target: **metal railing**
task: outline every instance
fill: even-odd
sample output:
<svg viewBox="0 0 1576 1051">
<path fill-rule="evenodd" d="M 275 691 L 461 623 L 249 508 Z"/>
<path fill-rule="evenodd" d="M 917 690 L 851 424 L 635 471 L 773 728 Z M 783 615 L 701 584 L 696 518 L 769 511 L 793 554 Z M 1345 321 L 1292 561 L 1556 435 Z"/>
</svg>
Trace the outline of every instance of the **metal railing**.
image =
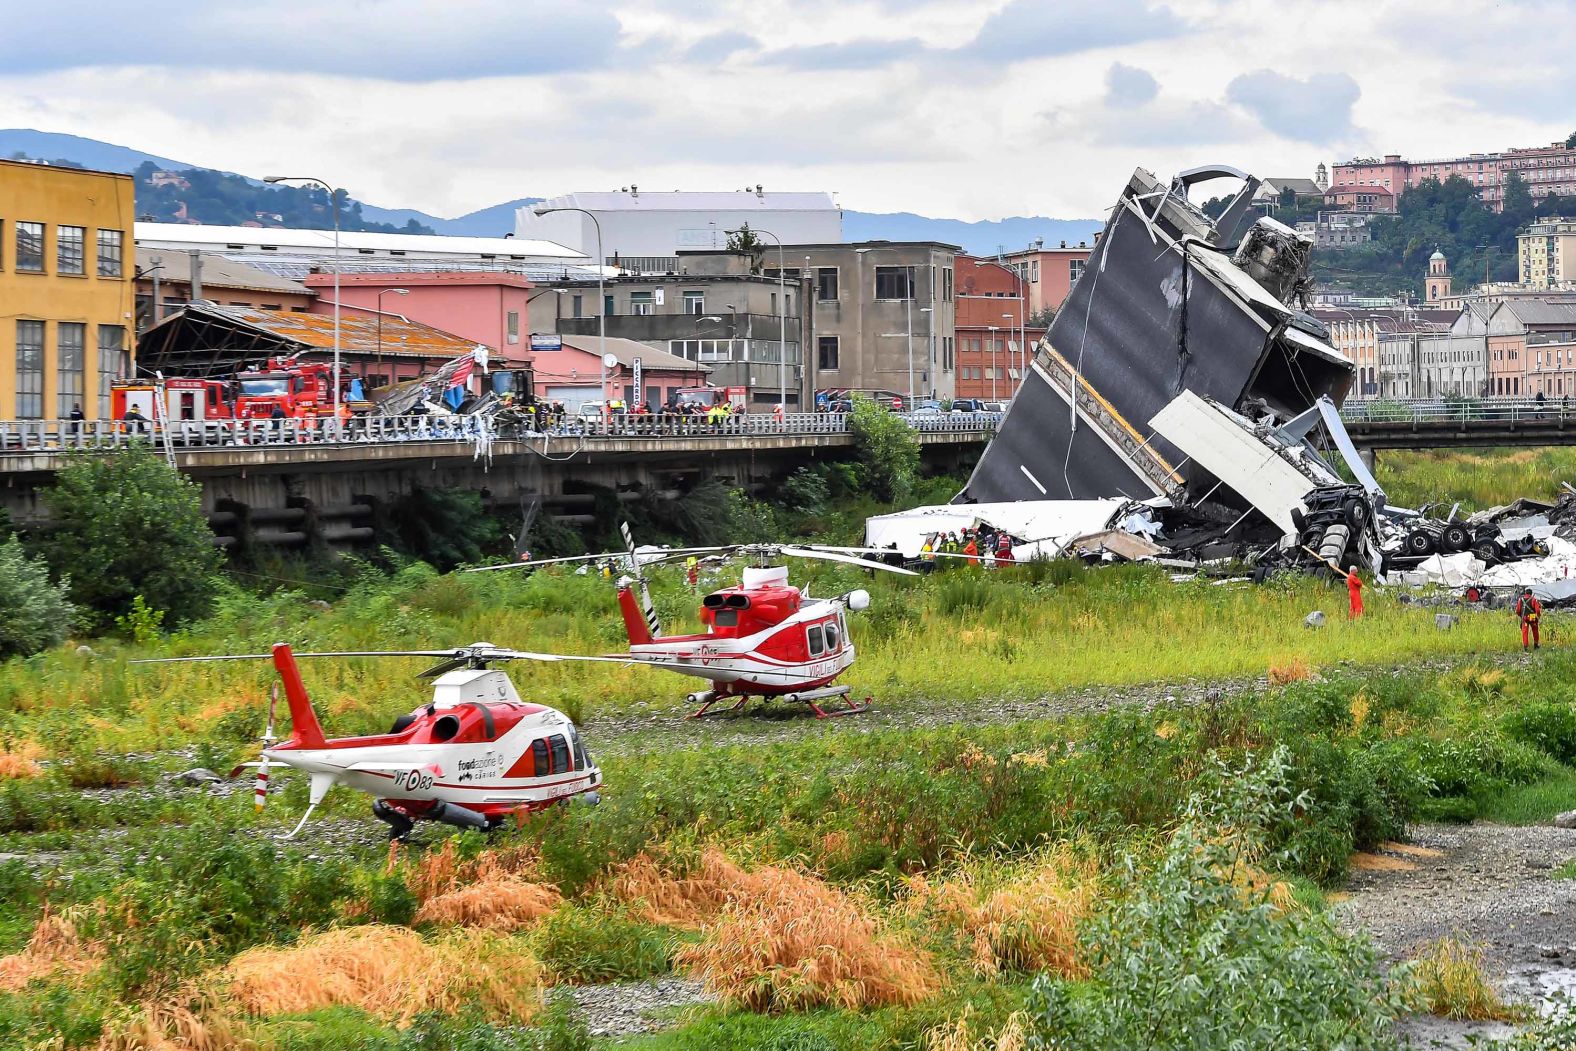
<svg viewBox="0 0 1576 1051">
<path fill-rule="evenodd" d="M 779 419 L 771 413 L 734 414 L 714 420 L 703 415 L 613 413 L 606 416 L 543 413 L 536 415 L 517 413 L 508 419 L 477 416 L 379 416 L 355 418 L 343 424 L 330 419 L 315 420 L 281 419 L 147 422 L 46 420 L 0 421 L 0 454 L 114 449 L 139 441 L 180 450 L 250 446 L 351 445 L 454 441 L 467 442 L 551 437 L 684 439 L 701 437 L 800 436 L 849 433 L 849 414 L 790 413 Z M 1002 417 L 999 413 L 918 413 L 902 416 L 915 430 L 927 433 L 992 433 Z"/>
<path fill-rule="evenodd" d="M 1370 399 L 1347 399 L 1341 408 L 1341 417 L 1347 422 L 1426 424 L 1473 424 L 1540 423 L 1545 424 L 1576 421 L 1576 404 L 1568 398 L 1538 400 L 1525 398 Z"/>
</svg>

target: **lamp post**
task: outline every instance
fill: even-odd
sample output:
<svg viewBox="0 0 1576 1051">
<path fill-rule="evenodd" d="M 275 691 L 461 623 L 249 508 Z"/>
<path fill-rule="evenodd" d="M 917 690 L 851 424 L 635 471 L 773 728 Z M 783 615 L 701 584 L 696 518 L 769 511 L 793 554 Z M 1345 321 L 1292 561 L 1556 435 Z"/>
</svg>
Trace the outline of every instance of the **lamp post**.
<svg viewBox="0 0 1576 1051">
<path fill-rule="evenodd" d="M 383 313 L 381 302 L 383 296 L 390 293 L 402 295 L 408 295 L 410 290 L 402 288 L 386 288 L 376 293 L 376 355 L 377 367 L 381 377 L 382 360 L 381 356 L 382 338 L 382 325 Z"/>
<path fill-rule="evenodd" d="M 311 177 L 291 177 L 274 175 L 264 177 L 264 183 L 275 184 L 289 182 L 299 182 L 317 184 L 330 194 L 333 221 L 334 243 L 333 270 L 334 281 L 332 399 L 333 418 L 338 425 L 341 401 L 340 386 L 340 375 L 341 361 L 340 246 L 339 191 L 323 180 Z"/>
<path fill-rule="evenodd" d="M 779 258 L 778 276 L 779 282 L 779 396 L 778 406 L 786 414 L 786 280 L 783 247 L 780 237 L 770 231 L 751 227 L 751 231 L 771 237 L 777 245 Z M 739 234 L 743 228 L 724 231 L 731 236 Z"/>
<path fill-rule="evenodd" d="M 607 312 L 604 288 L 605 264 L 605 257 L 599 220 L 593 212 L 576 206 L 556 206 L 548 207 L 538 206 L 533 208 L 533 214 L 540 216 L 557 212 L 575 212 L 587 216 L 593 223 L 596 234 L 597 250 L 599 342 L 597 355 L 605 361 L 607 355 L 605 343 L 605 320 Z M 602 394 L 604 420 L 606 417 L 606 382 L 604 365 Z"/>
</svg>

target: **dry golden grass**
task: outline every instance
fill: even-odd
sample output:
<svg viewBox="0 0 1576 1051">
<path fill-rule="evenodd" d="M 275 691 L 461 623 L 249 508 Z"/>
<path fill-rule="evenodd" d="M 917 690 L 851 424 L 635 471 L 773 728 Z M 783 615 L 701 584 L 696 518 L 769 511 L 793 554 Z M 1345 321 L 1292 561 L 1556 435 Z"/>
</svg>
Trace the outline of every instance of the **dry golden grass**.
<svg viewBox="0 0 1576 1051">
<path fill-rule="evenodd" d="M 542 970 L 537 960 L 507 939 L 487 931 L 457 930 L 430 941 L 405 928 L 371 925 L 332 930 L 309 937 L 297 946 L 253 948 L 235 957 L 216 977 L 230 1011 L 261 1017 L 341 1006 L 354 1007 L 385 1021 L 406 1024 L 417 1014 L 430 1011 L 453 1013 L 465 1007 L 479 1007 L 491 1016 L 526 1023 L 541 1009 Z"/>
<path fill-rule="evenodd" d="M 225 1014 L 214 994 L 195 994 L 183 1001 L 141 1003 L 132 1015 L 108 1022 L 95 1051 L 256 1051 L 258 1044 L 249 1034 L 244 1023 Z"/>
<path fill-rule="evenodd" d="M 1398 858 L 1385 855 L 1366 852 L 1359 852 L 1352 855 L 1349 861 L 1350 868 L 1357 871 L 1380 872 L 1391 872 L 1414 871 L 1418 866 L 1414 863 Z"/>
<path fill-rule="evenodd" d="M 1426 858 L 1438 858 L 1444 856 L 1444 852 L 1436 849 L 1413 844 L 1407 844 L 1390 841 L 1386 841 L 1380 845 L 1379 849 L 1391 853 L 1397 853 L 1411 857 Z"/>
<path fill-rule="evenodd" d="M 1348 706 L 1352 721 L 1352 733 L 1360 732 L 1366 724 L 1368 716 L 1371 710 L 1371 701 L 1365 693 L 1359 692 L 1352 697 Z"/>
<path fill-rule="evenodd" d="M 932 915 L 971 939 L 974 971 L 987 977 L 1005 971 L 1022 973 L 1050 971 L 1071 979 L 1085 976 L 1088 970 L 1078 956 L 1077 925 L 1090 914 L 1097 898 L 1099 871 L 1095 863 L 1061 846 L 985 885 L 972 869 L 935 883 L 916 876 L 909 881 L 913 892 L 906 905 L 911 914 Z"/>
<path fill-rule="evenodd" d="M 43 769 L 37 761 L 44 754 L 42 748 L 30 741 L 16 741 L 0 746 L 0 780 L 28 779 L 42 776 Z"/>
<path fill-rule="evenodd" d="M 680 876 L 661 866 L 647 854 L 638 855 L 619 868 L 610 883 L 609 889 L 615 898 L 631 907 L 639 917 L 653 923 L 696 930 L 716 917 L 733 901 L 758 892 L 764 886 L 760 873 L 751 874 L 733 862 L 716 846 L 707 846 L 692 870 Z"/>
<path fill-rule="evenodd" d="M 556 888 L 505 875 L 485 878 L 469 885 L 429 897 L 420 907 L 412 920 L 417 925 L 428 924 L 471 927 L 502 931 L 515 930 L 528 926 L 549 913 L 563 901 Z"/>
<path fill-rule="evenodd" d="M 1450 936 L 1429 944 L 1416 958 L 1412 973 L 1414 1005 L 1419 1009 L 1443 1017 L 1458 1020 L 1491 1021 L 1515 1021 L 1524 1017 L 1525 1011 L 1504 1002 L 1484 974 L 1482 963 L 1483 952 Z"/>
<path fill-rule="evenodd" d="M 927 1033 L 924 1042 L 924 1051 L 1026 1051 L 1030 1046 L 1027 1014 L 1021 1011 L 1010 1014 L 1001 1027 L 992 1033 L 983 1026 L 976 1032 L 972 1006 L 966 1004 L 959 1016 Z"/>
<path fill-rule="evenodd" d="M 1273 686 L 1282 686 L 1310 678 L 1311 671 L 1307 660 L 1301 657 L 1293 657 L 1283 662 L 1271 665 L 1268 670 L 1268 681 Z"/>
<path fill-rule="evenodd" d="M 103 947 L 82 937 L 71 914 L 52 912 L 47 906 L 35 927 L 25 948 L 19 952 L 0 958 L 0 992 L 16 992 L 38 978 L 86 974 L 96 968 L 103 960 Z"/>
<path fill-rule="evenodd" d="M 699 943 L 681 950 L 676 962 L 693 969 L 715 994 L 754 1011 L 779 1012 L 830 1006 L 852 1009 L 920 1002 L 939 988 L 941 979 L 929 955 L 886 929 L 855 898 L 811 876 L 786 868 L 762 867 L 749 875 L 756 887 L 725 906 Z"/>
</svg>

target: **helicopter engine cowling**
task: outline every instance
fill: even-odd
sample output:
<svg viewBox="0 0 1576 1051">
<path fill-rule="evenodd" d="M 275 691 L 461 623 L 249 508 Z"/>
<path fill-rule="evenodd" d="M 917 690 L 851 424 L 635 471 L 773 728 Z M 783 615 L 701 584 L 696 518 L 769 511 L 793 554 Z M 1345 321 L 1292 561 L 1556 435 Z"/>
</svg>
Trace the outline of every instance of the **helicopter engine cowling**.
<svg viewBox="0 0 1576 1051">
<path fill-rule="evenodd" d="M 844 596 L 847 608 L 851 611 L 860 611 L 866 609 L 870 604 L 870 596 L 867 590 L 857 589 L 848 593 Z"/>
</svg>

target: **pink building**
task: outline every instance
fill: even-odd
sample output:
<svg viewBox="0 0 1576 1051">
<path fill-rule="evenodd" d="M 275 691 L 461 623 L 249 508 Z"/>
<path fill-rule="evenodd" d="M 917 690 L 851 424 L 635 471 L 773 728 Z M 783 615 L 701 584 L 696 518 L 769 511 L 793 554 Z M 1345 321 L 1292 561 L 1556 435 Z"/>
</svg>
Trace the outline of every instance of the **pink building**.
<svg viewBox="0 0 1576 1051">
<path fill-rule="evenodd" d="M 439 272 L 402 272 L 346 273 L 340 276 L 341 311 L 356 311 L 374 318 L 380 309 L 386 316 L 402 316 L 488 347 L 500 368 L 530 363 L 527 317 L 533 286 L 525 276 L 502 272 L 443 271 Z M 311 310 L 322 315 L 333 313 L 333 273 L 313 273 L 302 282 L 319 294 Z"/>
<path fill-rule="evenodd" d="M 1353 186 L 1379 187 L 1397 194 L 1430 178 L 1442 181 L 1457 174 L 1477 188 L 1480 198 L 1497 212 L 1502 208 L 1504 188 L 1511 172 L 1516 172 L 1527 182 L 1534 199 L 1540 200 L 1551 192 L 1561 196 L 1576 195 L 1576 150 L 1554 142 L 1548 146 L 1510 149 L 1501 152 L 1472 154 L 1460 157 L 1411 162 L 1396 155 L 1385 155 L 1383 159 L 1357 158 L 1334 166 L 1331 191 Z"/>
<path fill-rule="evenodd" d="M 1029 314 L 1038 314 L 1047 309 L 1054 311 L 1059 310 L 1086 264 L 1093 249 L 1093 243 L 1081 242 L 1073 247 L 1062 241 L 1059 247 L 1049 248 L 1041 246 L 1006 254 L 1002 260 L 1021 275 L 1026 286 Z"/>
</svg>

